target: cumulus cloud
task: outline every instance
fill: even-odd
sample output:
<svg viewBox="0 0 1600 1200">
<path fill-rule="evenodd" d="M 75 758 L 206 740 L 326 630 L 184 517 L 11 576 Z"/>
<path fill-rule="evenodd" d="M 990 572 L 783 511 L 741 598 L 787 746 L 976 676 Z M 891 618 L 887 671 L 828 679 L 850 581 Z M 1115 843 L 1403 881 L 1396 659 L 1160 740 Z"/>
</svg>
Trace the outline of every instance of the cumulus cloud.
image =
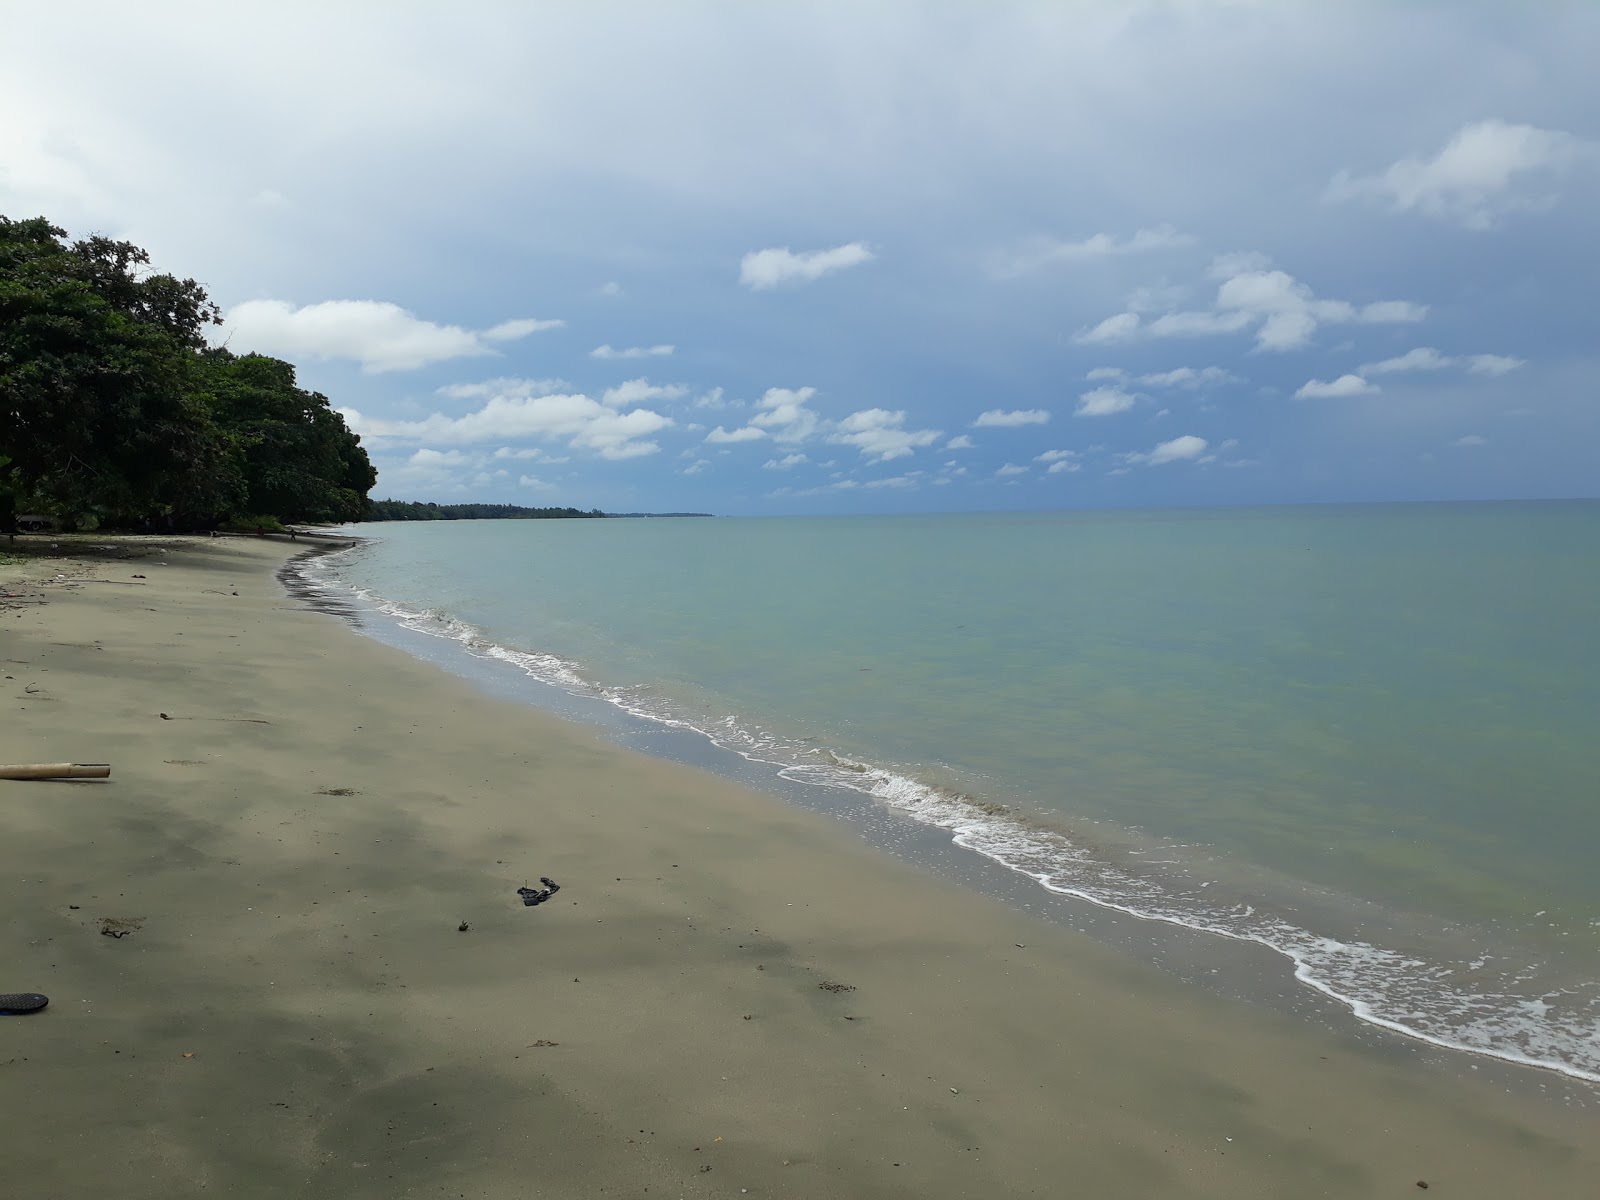
<svg viewBox="0 0 1600 1200">
<path fill-rule="evenodd" d="M 1151 451 L 1142 453 L 1136 452 L 1123 455 L 1123 462 L 1153 466 L 1175 462 L 1199 460 L 1205 455 L 1209 444 L 1206 439 L 1193 435 L 1184 435 L 1157 444 Z"/>
<path fill-rule="evenodd" d="M 788 470 L 798 465 L 804 464 L 810 461 L 804 453 L 791 453 L 780 459 L 770 459 L 763 464 L 763 469 L 776 470 Z"/>
<path fill-rule="evenodd" d="M 1498 376 L 1506 374 L 1525 364 L 1523 360 L 1512 357 L 1492 354 L 1474 354 L 1466 357 L 1467 368 L 1471 373 Z"/>
<path fill-rule="evenodd" d="M 542 491 L 554 490 L 555 485 L 528 474 L 521 474 L 518 480 L 519 486 Z"/>
<path fill-rule="evenodd" d="M 835 248 L 796 253 L 787 248 L 770 248 L 746 253 L 741 261 L 740 283 L 754 290 L 766 290 L 791 282 L 810 282 L 830 273 L 872 261 L 875 256 L 862 242 L 852 242 Z"/>
<path fill-rule="evenodd" d="M 806 405 L 817 392 L 814 387 L 803 387 L 798 389 L 768 388 L 756 405 L 758 412 L 750 418 L 750 425 L 764 429 L 776 442 L 787 443 L 805 441 L 816 433 L 821 425 L 821 418 Z"/>
<path fill-rule="evenodd" d="M 1468 434 L 1454 440 L 1451 445 L 1455 447 L 1464 448 L 1480 447 L 1488 444 L 1488 439 L 1480 435 L 1474 434 Z"/>
<path fill-rule="evenodd" d="M 632 347 L 617 349 L 606 343 L 590 351 L 590 357 L 605 360 L 634 359 L 653 357 L 665 357 L 675 354 L 675 346 L 671 344 L 659 344 L 647 347 Z"/>
<path fill-rule="evenodd" d="M 702 473 L 711 466 L 710 460 L 704 459 L 697 459 L 681 470 L 679 474 L 686 476 L 693 476 Z"/>
<path fill-rule="evenodd" d="M 1143 374 L 1137 377 L 1138 383 L 1154 387 L 1176 387 L 1189 389 L 1220 385 L 1235 381 L 1236 377 L 1222 368 L 1211 366 L 1197 369 L 1185 366 L 1163 372 Z"/>
<path fill-rule="evenodd" d="M 1128 373 L 1125 369 L 1118 367 L 1100 367 L 1089 370 L 1084 377 L 1087 381 L 1109 380 L 1118 380 L 1126 378 Z"/>
<path fill-rule="evenodd" d="M 1294 398 L 1333 398 L 1350 397 L 1373 394 L 1380 390 L 1376 385 L 1356 374 L 1347 373 L 1331 381 L 1309 380 L 1294 393 Z"/>
<path fill-rule="evenodd" d="M 1068 241 L 1047 237 L 1038 238 L 1016 251 L 995 256 L 991 263 L 992 272 L 1001 276 L 1013 276 L 1029 272 L 1054 262 L 1078 262 L 1187 246 L 1194 241 L 1192 236 L 1180 232 L 1170 225 L 1163 224 L 1152 228 L 1139 230 L 1130 236 L 1121 238 L 1109 233 L 1098 233 L 1079 241 Z"/>
<path fill-rule="evenodd" d="M 1025 466 L 1011 463 L 1006 463 L 995 471 L 996 477 L 1014 477 L 1024 475 L 1028 473 L 1029 468 Z"/>
<path fill-rule="evenodd" d="M 905 430 L 906 412 L 875 408 L 850 414 L 840 422 L 830 440 L 837 443 L 852 445 L 874 462 L 882 462 L 911 455 L 914 449 L 931 445 L 943 435 L 941 430 Z"/>
<path fill-rule="evenodd" d="M 582 394 L 538 394 L 534 388 L 521 386 L 514 380 L 504 380 L 500 391 L 488 397 L 481 408 L 456 418 L 436 412 L 420 420 L 392 420 L 367 416 L 352 408 L 340 410 L 351 429 L 366 438 L 467 445 L 523 439 L 562 440 L 573 449 L 592 451 L 607 459 L 625 459 L 656 453 L 660 446 L 647 438 L 673 425 L 672 419 L 646 408 L 620 412 Z"/>
<path fill-rule="evenodd" d="M 520 339 L 532 333 L 562 325 L 560 320 L 515 319 L 481 331 L 427 321 L 393 303 L 367 300 L 335 300 L 298 307 L 279 300 L 251 300 L 229 309 L 222 334 L 237 350 L 254 351 L 291 358 L 351 359 L 360 363 L 365 374 L 409 370 L 452 359 L 496 354 L 493 343 Z"/>
<path fill-rule="evenodd" d="M 1456 365 L 1456 360 L 1443 355 L 1433 347 L 1419 347 L 1399 356 L 1363 365 L 1360 369 L 1360 374 L 1366 376 L 1400 372 L 1440 370 Z"/>
<path fill-rule="evenodd" d="M 1135 337 L 1140 330 L 1141 320 L 1138 314 L 1131 312 L 1123 312 L 1106 318 L 1094 326 L 1080 331 L 1074 334 L 1073 340 L 1080 344 L 1106 344 L 1127 341 Z"/>
<path fill-rule="evenodd" d="M 520 395 L 545 395 L 571 391 L 571 386 L 567 381 L 558 379 L 533 379 L 509 377 L 502 377 L 474 383 L 445 385 L 436 389 L 436 394 L 453 399 L 482 399 L 509 391 L 513 391 Z"/>
<path fill-rule="evenodd" d="M 1212 308 L 1166 312 L 1149 320 L 1132 310 L 1115 314 L 1073 336 L 1078 344 L 1109 344 L 1148 338 L 1220 336 L 1254 329 L 1257 349 L 1265 351 L 1288 351 L 1306 346 L 1321 324 L 1351 323 L 1368 324 L 1412 323 L 1424 319 L 1427 307 L 1410 301 L 1387 300 L 1358 305 L 1348 301 L 1318 298 L 1308 286 L 1282 270 L 1267 269 L 1265 257 L 1235 253 L 1215 259 L 1209 272 L 1220 281 Z"/>
<path fill-rule="evenodd" d="M 1103 385 L 1080 395 L 1074 416 L 1085 417 L 1114 415 L 1131 409 L 1136 403 L 1136 396 L 1115 386 Z"/>
<path fill-rule="evenodd" d="M 1524 360 L 1496 354 L 1477 354 L 1461 356 L 1448 356 L 1431 347 L 1418 347 L 1402 355 L 1361 366 L 1358 371 L 1364 376 L 1416 371 L 1434 371 L 1448 369 L 1462 369 L 1474 374 L 1501 376 L 1524 365 Z"/>
<path fill-rule="evenodd" d="M 602 395 L 602 402 L 609 407 L 625 407 L 656 399 L 678 399 L 688 394 L 689 389 L 681 385 L 654 385 L 644 378 L 637 378 L 608 389 Z"/>
<path fill-rule="evenodd" d="M 1048 474 L 1069 473 L 1076 472 L 1081 469 L 1081 464 L 1074 460 L 1062 459 L 1051 463 L 1046 469 Z"/>
<path fill-rule="evenodd" d="M 717 425 L 704 439 L 707 443 L 718 444 L 727 444 L 745 442 L 765 439 L 767 435 L 764 430 L 747 426 L 729 430 Z"/>
<path fill-rule="evenodd" d="M 1491 119 L 1462 126 L 1430 159 L 1408 155 L 1377 174 L 1358 176 L 1342 170 L 1333 179 L 1326 194 L 1330 201 L 1363 200 L 1382 204 L 1397 212 L 1416 212 L 1479 231 L 1490 229 L 1498 218 L 1512 211 L 1539 207 L 1551 201 L 1551 193 L 1531 190 L 1523 185 L 1548 184 L 1583 160 L 1595 160 L 1599 146 L 1569 133 Z"/>
<path fill-rule="evenodd" d="M 482 332 L 481 337 L 490 341 L 510 341 L 519 340 L 537 332 L 561 327 L 566 323 L 559 319 L 547 319 L 522 318 L 502 322 Z"/>
<path fill-rule="evenodd" d="M 981 413 L 973 423 L 973 427 L 1016 427 L 1048 423 L 1051 414 L 1046 410 L 1036 409 L 1034 410 L 991 410 Z"/>
<path fill-rule="evenodd" d="M 945 446 L 945 450 L 957 450 L 974 448 L 976 444 L 970 436 L 966 435 L 959 435 L 950 439 Z"/>
</svg>

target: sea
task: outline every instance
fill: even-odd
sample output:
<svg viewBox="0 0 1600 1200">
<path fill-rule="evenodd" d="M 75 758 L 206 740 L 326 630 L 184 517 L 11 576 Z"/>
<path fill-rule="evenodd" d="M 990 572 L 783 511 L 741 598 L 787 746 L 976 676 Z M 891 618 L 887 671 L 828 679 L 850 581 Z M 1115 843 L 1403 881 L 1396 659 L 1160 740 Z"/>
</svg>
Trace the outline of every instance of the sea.
<svg viewBox="0 0 1600 1200">
<path fill-rule="evenodd" d="M 303 582 L 500 671 L 707 740 L 782 781 L 851 792 L 1055 893 L 1127 915 L 1270 949 L 1300 981 L 1368 1023 L 1419 1040 L 1600 1083 L 1600 502 L 1534 502 L 776 518 L 658 518 L 362 524 L 354 549 L 302 561 Z"/>
</svg>

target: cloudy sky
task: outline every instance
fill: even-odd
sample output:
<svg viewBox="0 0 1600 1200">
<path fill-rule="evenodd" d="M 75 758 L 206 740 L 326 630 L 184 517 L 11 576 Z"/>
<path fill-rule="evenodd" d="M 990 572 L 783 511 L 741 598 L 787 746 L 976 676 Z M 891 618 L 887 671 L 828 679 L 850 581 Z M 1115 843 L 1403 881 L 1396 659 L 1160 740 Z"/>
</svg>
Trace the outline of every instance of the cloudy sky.
<svg viewBox="0 0 1600 1200">
<path fill-rule="evenodd" d="M 833 512 L 1589 495 L 1600 493 L 1600 71 L 1600 5 L 1584 3 L 1004 2 L 834 3 L 81 4 L 7 3 L 8 62 L 0 77 L 0 212 L 139 241 L 162 268 L 203 280 L 227 313 L 227 344 L 289 358 L 361 431 L 381 470 L 378 496 L 732 513 Z"/>
</svg>

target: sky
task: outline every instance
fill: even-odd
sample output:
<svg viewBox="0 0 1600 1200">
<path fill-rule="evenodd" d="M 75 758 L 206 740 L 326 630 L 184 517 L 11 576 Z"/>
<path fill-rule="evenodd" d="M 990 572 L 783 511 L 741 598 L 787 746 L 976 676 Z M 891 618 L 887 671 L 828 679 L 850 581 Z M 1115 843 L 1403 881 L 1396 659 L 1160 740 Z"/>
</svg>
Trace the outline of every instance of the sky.
<svg viewBox="0 0 1600 1200">
<path fill-rule="evenodd" d="M 646 511 L 787 514 L 1594 496 L 1600 493 L 1600 71 L 1600 5 L 1588 3 L 1143 2 L 718 2 L 125 4 L 4 1 L 9 56 L 0 75 L 0 213 L 137 241 L 163 270 L 202 281 L 226 315 L 219 342 L 288 359 L 359 431 L 381 473 L 374 496 Z"/>
</svg>

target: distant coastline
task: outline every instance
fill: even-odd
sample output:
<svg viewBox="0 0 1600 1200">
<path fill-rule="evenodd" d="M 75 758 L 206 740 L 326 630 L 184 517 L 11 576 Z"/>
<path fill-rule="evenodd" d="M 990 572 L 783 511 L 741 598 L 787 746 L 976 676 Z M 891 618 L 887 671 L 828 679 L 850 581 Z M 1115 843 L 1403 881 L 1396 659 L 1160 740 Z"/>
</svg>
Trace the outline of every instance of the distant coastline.
<svg viewBox="0 0 1600 1200">
<path fill-rule="evenodd" d="M 672 517 L 709 517 L 714 514 L 684 512 L 662 513 L 607 513 L 598 509 L 582 510 L 571 507 L 528 507 L 506 504 L 481 503 L 441 504 L 387 499 L 370 501 L 368 513 L 360 519 L 365 522 L 406 521 L 568 519 Z"/>
</svg>

